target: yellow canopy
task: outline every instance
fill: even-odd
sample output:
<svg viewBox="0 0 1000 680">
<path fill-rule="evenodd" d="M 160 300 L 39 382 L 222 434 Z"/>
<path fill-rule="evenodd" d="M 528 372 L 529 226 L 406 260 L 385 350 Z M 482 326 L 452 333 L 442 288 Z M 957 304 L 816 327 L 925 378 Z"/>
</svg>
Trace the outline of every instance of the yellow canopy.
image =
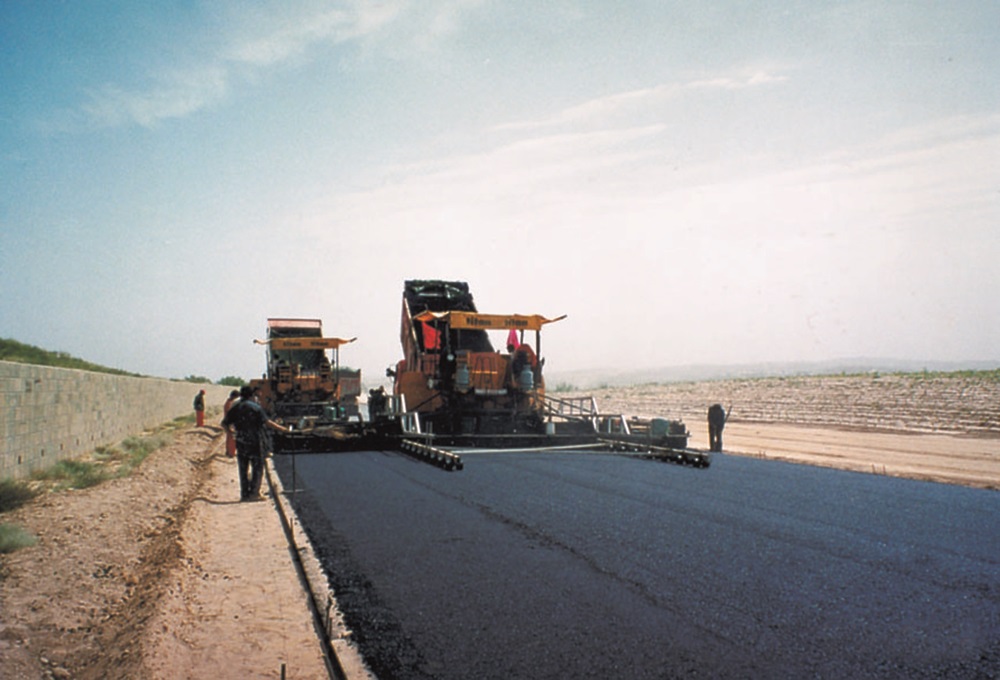
<svg viewBox="0 0 1000 680">
<path fill-rule="evenodd" d="M 540 315 L 504 315 L 486 314 L 458 311 L 432 312 L 428 310 L 417 315 L 414 320 L 419 321 L 442 320 L 446 321 L 452 329 L 505 330 L 509 329 L 524 330 L 540 330 L 543 325 L 565 319 L 566 314 L 550 320 Z"/>
<path fill-rule="evenodd" d="M 276 350 L 328 349 L 334 349 L 338 348 L 342 345 L 354 342 L 357 338 L 346 339 L 336 338 L 298 337 L 300 338 L 274 338 L 266 341 L 254 340 L 254 344 L 265 344 Z"/>
</svg>

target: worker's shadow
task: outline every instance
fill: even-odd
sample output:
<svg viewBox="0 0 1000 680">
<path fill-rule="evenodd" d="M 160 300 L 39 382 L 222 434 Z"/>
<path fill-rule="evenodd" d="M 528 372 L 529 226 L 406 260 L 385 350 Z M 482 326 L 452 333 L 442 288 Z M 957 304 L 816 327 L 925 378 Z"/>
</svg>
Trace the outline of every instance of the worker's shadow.
<svg viewBox="0 0 1000 680">
<path fill-rule="evenodd" d="M 193 437 L 197 437 L 209 441 L 213 441 L 224 435 L 225 431 L 221 427 L 212 425 L 205 425 L 201 427 L 195 427 L 188 430 L 186 434 Z"/>
<path fill-rule="evenodd" d="M 216 506 L 237 505 L 243 502 L 238 499 L 229 500 L 225 500 L 203 497 L 205 496 L 198 496 L 192 499 L 192 502 L 202 502 L 207 504 Z"/>
</svg>

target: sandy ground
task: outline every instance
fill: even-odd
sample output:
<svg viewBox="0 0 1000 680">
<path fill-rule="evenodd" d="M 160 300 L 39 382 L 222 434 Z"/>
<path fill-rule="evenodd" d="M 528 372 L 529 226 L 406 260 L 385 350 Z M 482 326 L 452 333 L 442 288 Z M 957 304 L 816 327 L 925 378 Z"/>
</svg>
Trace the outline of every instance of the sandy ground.
<svg viewBox="0 0 1000 680">
<path fill-rule="evenodd" d="M 830 467 L 855 471 L 1000 490 L 1000 438 L 927 434 L 870 432 L 780 424 L 765 424 L 733 422 L 726 426 L 723 438 L 724 450 L 730 453 Z M 692 439 L 694 448 L 708 448 L 707 425 L 704 433 L 698 432 Z"/>
<path fill-rule="evenodd" d="M 183 431 L 172 445 L 153 453 L 136 474 L 89 489 L 50 493 L 1 519 L 25 527 L 39 538 L 36 545 L 3 557 L 0 590 L 0 666 L 3 678 L 329 678 L 304 588 L 297 572 L 273 496 L 258 502 L 240 503 L 235 460 L 225 457 L 220 430 L 208 427 Z"/>
<path fill-rule="evenodd" d="M 285 677 L 318 679 L 328 677 L 308 608 L 307 595 L 297 580 L 287 541 L 270 498 L 256 503 L 238 502 L 239 490 L 234 461 L 215 452 L 202 493 L 195 497 L 182 533 L 180 563 L 163 585 L 163 597 L 154 615 L 149 619 L 143 653 L 146 678 L 168 680 L 175 678 L 271 678 L 280 677 L 284 665 Z"/>
<path fill-rule="evenodd" d="M 1000 489 L 1000 379 L 986 379 L 981 375 L 928 374 L 876 375 L 803 377 L 645 385 L 597 390 L 594 394 L 602 412 L 684 420 L 691 435 L 690 446 L 700 449 L 708 449 L 707 404 L 722 403 L 731 413 L 723 434 L 724 450 L 731 453 L 992 489 Z"/>
<path fill-rule="evenodd" d="M 221 432 L 215 427 L 182 429 L 171 445 L 153 453 L 134 474 L 90 489 L 49 493 L 0 518 L 2 522 L 19 524 L 38 537 L 37 545 L 0 557 L 0 666 L 3 678 L 280 678 L 314 678 L 329 678 L 307 598 L 292 555 L 302 555 L 313 583 L 322 580 L 307 544 L 291 551 L 277 509 L 282 493 L 254 503 L 239 503 L 235 461 L 224 456 Z M 769 459 L 783 459 L 855 470 L 1000 489 L 1000 425 L 991 413 L 973 416 L 968 431 L 936 428 L 923 415 L 914 426 L 894 414 L 892 430 L 846 427 L 850 415 L 834 414 L 839 423 L 765 423 L 737 418 L 738 407 L 723 436 L 727 452 Z M 621 412 L 647 415 L 685 413 L 693 448 L 706 448 L 707 434 L 699 407 L 721 391 L 717 385 L 705 394 L 681 390 L 683 398 L 645 388 L 641 394 L 619 391 L 604 398 Z M 344 657 L 352 678 L 365 674 L 344 630 L 331 624 L 338 655 Z M 955 420 L 944 412 L 934 415 L 946 423 Z M 957 404 L 968 417 L 969 404 L 961 399 Z"/>
</svg>

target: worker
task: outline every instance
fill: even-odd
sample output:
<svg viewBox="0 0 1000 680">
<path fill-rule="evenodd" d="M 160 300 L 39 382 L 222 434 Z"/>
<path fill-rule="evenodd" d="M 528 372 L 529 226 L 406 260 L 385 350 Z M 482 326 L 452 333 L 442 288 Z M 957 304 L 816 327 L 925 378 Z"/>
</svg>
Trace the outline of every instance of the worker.
<svg viewBox="0 0 1000 680">
<path fill-rule="evenodd" d="M 728 417 L 727 413 L 721 404 L 716 403 L 710 406 L 708 410 L 708 422 L 710 446 L 710 451 L 715 452 L 722 452 L 722 434 L 724 426 Z"/>
<path fill-rule="evenodd" d="M 384 387 L 381 386 L 376 389 L 369 390 L 368 406 L 369 416 L 369 421 L 373 422 L 382 416 L 387 415 L 387 407 L 388 399 Z"/>
<path fill-rule="evenodd" d="M 204 427 L 205 396 L 206 392 L 203 388 L 199 392 L 194 399 L 193 405 L 196 417 L 196 427 Z"/>
<path fill-rule="evenodd" d="M 236 457 L 236 440 L 232 433 L 227 430 L 226 433 L 226 453 L 227 457 Z M 238 401 L 240 394 L 238 390 L 233 390 L 224 404 L 224 416 L 228 414 L 233 405 Z"/>
<path fill-rule="evenodd" d="M 254 389 L 249 386 L 243 386 L 240 392 L 240 400 L 232 406 L 222 421 L 223 428 L 230 434 L 235 428 L 235 434 L 241 501 L 252 501 L 260 499 L 260 489 L 262 480 L 264 459 L 269 449 L 267 431 L 267 427 L 282 432 L 290 432 L 289 428 L 283 426 L 269 418 L 263 409 L 254 399 Z"/>
<path fill-rule="evenodd" d="M 510 367 L 511 367 L 511 377 L 516 387 L 524 390 L 528 390 L 534 388 L 535 378 L 535 374 L 538 362 L 536 355 L 529 344 L 524 343 L 517 346 L 513 351 Z"/>
<path fill-rule="evenodd" d="M 533 370 L 537 367 L 538 361 L 534 352 L 529 344 L 523 343 L 515 347 L 512 352 L 512 370 L 515 376 L 526 367 L 530 368 Z"/>
</svg>

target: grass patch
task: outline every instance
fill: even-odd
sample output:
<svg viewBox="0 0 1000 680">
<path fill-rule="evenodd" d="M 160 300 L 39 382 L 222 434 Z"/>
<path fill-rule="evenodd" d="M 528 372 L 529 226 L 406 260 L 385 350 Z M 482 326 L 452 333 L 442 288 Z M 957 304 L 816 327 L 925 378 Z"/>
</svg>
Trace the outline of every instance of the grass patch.
<svg viewBox="0 0 1000 680">
<path fill-rule="evenodd" d="M 99 462 L 93 462 L 81 460 L 61 460 L 51 467 L 32 474 L 32 479 L 57 482 L 57 486 L 61 488 L 80 489 L 92 487 L 110 478 L 107 467 Z"/>
<path fill-rule="evenodd" d="M 13 552 L 19 549 L 31 546 L 37 542 L 37 538 L 18 525 L 4 523 L 0 523 L 0 554 Z"/>
<path fill-rule="evenodd" d="M 108 446 L 101 446 L 94 450 L 91 456 L 95 461 L 104 464 L 114 464 L 122 461 L 125 457 L 125 453 L 116 447 Z"/>
<path fill-rule="evenodd" d="M 160 431 L 149 436 L 135 437 L 130 437 L 123 441 L 121 445 L 124 450 L 124 458 L 117 472 L 119 477 L 127 476 L 136 468 L 153 452 L 168 445 L 172 440 L 172 434 L 167 431 Z"/>
<path fill-rule="evenodd" d="M 23 505 L 35 497 L 39 492 L 26 483 L 9 479 L 4 479 L 0 481 L 0 513 L 11 511 Z"/>
<path fill-rule="evenodd" d="M 90 455 L 75 459 L 63 460 L 48 468 L 33 473 L 31 477 L 37 482 L 47 482 L 50 490 L 73 489 L 82 489 L 95 486 L 109 479 L 127 477 L 153 452 L 172 442 L 174 431 L 180 427 L 176 420 L 158 428 L 154 433 L 129 437 L 121 442 L 119 447 L 106 446 L 98 447 Z"/>
<path fill-rule="evenodd" d="M 99 447 L 88 456 L 78 459 L 63 460 L 48 468 L 32 473 L 31 480 L 0 479 L 0 513 L 11 511 L 26 504 L 42 493 L 72 489 L 83 489 L 95 486 L 109 479 L 127 476 L 153 452 L 171 443 L 176 430 L 180 429 L 186 425 L 179 419 L 158 428 L 153 434 L 129 437 L 122 442 L 120 447 Z M 19 526 L 8 523 L 0 523 L 0 554 L 7 553 L 35 544 L 37 538 Z"/>
<path fill-rule="evenodd" d="M 51 366 L 130 376 L 138 376 L 138 374 L 95 364 L 62 352 L 53 352 L 6 338 L 0 338 L 0 360 L 34 365 Z"/>
<path fill-rule="evenodd" d="M 196 419 L 194 414 L 177 417 L 166 426 L 167 427 L 182 428 L 188 426 L 195 424 Z"/>
</svg>

